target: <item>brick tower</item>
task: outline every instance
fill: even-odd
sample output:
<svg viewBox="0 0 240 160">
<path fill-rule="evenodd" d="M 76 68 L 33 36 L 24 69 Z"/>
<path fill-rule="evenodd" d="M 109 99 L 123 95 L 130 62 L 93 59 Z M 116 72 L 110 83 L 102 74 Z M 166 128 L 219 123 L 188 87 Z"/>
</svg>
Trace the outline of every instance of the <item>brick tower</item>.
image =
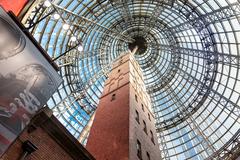
<svg viewBox="0 0 240 160">
<path fill-rule="evenodd" d="M 109 77 L 105 83 L 104 90 L 97 109 L 87 144 L 88 151 L 98 160 L 160 160 L 160 151 L 158 146 L 154 122 L 154 118 L 150 110 L 151 108 L 150 98 L 146 91 L 141 70 L 138 64 L 130 52 L 122 56 L 116 61 L 113 63 L 112 70 L 109 75 Z"/>
</svg>

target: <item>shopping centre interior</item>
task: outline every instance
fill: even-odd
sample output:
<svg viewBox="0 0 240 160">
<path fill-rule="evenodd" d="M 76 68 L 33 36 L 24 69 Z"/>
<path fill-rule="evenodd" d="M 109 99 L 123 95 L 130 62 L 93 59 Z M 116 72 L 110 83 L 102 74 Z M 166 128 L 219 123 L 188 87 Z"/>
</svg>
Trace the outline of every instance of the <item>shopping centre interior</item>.
<svg viewBox="0 0 240 160">
<path fill-rule="evenodd" d="M 199 160 L 207 159 L 226 160 L 240 159 L 240 0 L 234 0 L 21 0 L 15 1 L 0 0 L 0 4 L 7 11 L 11 11 L 11 17 L 16 16 L 17 21 L 23 25 L 21 29 L 34 38 L 34 43 L 43 49 L 50 64 L 54 65 L 62 81 L 38 114 L 49 118 L 37 120 L 34 116 L 28 127 L 28 131 L 24 131 L 3 154 L 3 159 L 11 160 L 11 155 L 14 151 L 23 141 L 28 140 L 41 150 L 41 154 L 45 154 L 38 141 L 35 142 L 33 137 L 45 137 L 50 134 L 51 146 L 59 145 L 56 149 L 56 154 L 62 154 L 60 157 L 71 157 L 68 159 L 80 159 L 115 160 L 120 159 L 141 160 L 182 160 L 186 159 Z M 23 159 L 34 158 L 34 154 L 38 154 L 38 149 L 30 152 L 24 156 L 25 152 L 18 150 L 19 154 Z M 115 80 L 118 85 L 115 90 L 111 90 L 111 82 Z M 129 84 L 128 90 L 124 89 L 122 83 L 126 80 Z M 104 143 L 110 147 L 104 151 L 104 147 L 95 147 Z M 140 122 L 133 120 L 136 113 L 140 118 Z M 106 103 L 106 93 L 113 99 Z M 121 146 L 126 138 L 129 143 L 125 146 Z M 138 122 L 141 131 L 135 128 Z M 150 142 L 155 138 L 155 147 Z M 124 110 L 123 106 L 127 106 L 128 110 Z M 104 130 L 108 130 L 108 134 L 104 134 Z M 130 56 L 125 61 L 124 56 Z M 132 111 L 133 106 L 138 109 Z M 137 137 L 136 142 L 131 140 Z M 76 153 L 81 153 L 80 158 Z M 148 143 L 147 137 L 151 137 Z M 136 157 L 130 156 L 136 153 Z M 34 135 L 25 136 L 29 133 Z M 143 130 L 143 134 L 138 133 Z"/>
</svg>

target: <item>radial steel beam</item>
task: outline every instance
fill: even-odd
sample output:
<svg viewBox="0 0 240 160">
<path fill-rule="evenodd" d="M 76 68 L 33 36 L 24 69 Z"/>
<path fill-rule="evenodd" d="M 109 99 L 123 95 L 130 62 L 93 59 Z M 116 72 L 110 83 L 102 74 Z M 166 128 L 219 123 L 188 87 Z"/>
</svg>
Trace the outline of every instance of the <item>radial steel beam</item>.
<svg viewBox="0 0 240 160">
<path fill-rule="evenodd" d="M 181 112 L 174 116 L 169 119 L 163 121 L 156 124 L 157 130 L 158 132 L 162 132 L 164 130 L 174 127 L 183 122 L 191 115 L 193 115 L 204 102 L 199 96 L 203 97 L 204 94 L 206 94 L 202 91 L 200 91 L 199 93 L 198 91 L 198 96 L 195 97 L 192 102 L 188 105 L 187 110 L 182 110 Z M 225 97 L 220 93 L 219 93 L 212 88 L 208 88 L 208 90 L 203 90 L 206 92 L 208 92 L 207 97 L 211 97 L 216 100 L 219 100 L 219 103 L 239 118 L 240 118 L 240 106 L 239 106 Z M 188 73 L 184 71 L 180 68 L 179 70 L 182 72 L 179 72 L 180 75 L 194 86 L 198 88 L 200 84 L 201 85 L 205 85 L 204 82 L 201 81 L 195 77 Z"/>
<path fill-rule="evenodd" d="M 78 102 L 83 110 L 88 114 L 90 114 L 91 111 L 89 110 L 88 109 L 85 104 L 81 103 L 82 102 L 78 101 L 82 99 L 82 95 L 77 93 L 72 93 L 70 94 L 63 99 L 62 101 L 55 105 L 52 109 L 54 114 L 57 118 L 62 115 L 66 113 L 64 112 L 67 112 L 73 108 L 77 108 L 79 106 L 74 104 L 77 102 Z M 97 108 L 93 108 L 93 106 L 91 110 L 95 110 Z M 85 126 L 81 123 L 78 124 L 82 125 L 83 127 Z M 86 121 L 88 120 L 83 117 Z M 78 121 L 77 119 L 74 120 Z"/>
<path fill-rule="evenodd" d="M 101 77 L 104 76 L 108 76 L 108 74 L 110 71 L 111 67 L 111 63 L 109 63 L 104 66 L 102 66 L 100 70 L 99 70 L 95 73 L 85 82 L 82 81 L 79 73 L 79 70 L 71 70 L 71 74 L 73 75 L 74 74 L 75 76 L 71 78 L 71 77 L 68 77 L 72 79 L 73 83 L 72 83 L 73 85 L 75 81 L 78 87 L 72 92 L 76 92 L 81 93 L 84 95 L 86 94 L 88 89 Z M 79 61 L 77 60 L 76 60 L 77 62 Z M 79 68 L 78 66 L 77 68 Z"/>
<path fill-rule="evenodd" d="M 110 11 L 107 9 L 111 9 L 109 10 L 113 9 L 114 11 L 115 7 L 115 6 L 113 6 L 111 1 L 107 1 L 107 2 L 103 4 L 103 1 L 101 0 L 97 0 L 97 3 L 104 12 L 109 14 L 111 17 L 115 17 L 116 19 L 116 15 L 115 15 Z M 116 22 L 118 22 L 117 18 L 116 20 L 115 18 Z M 112 8 L 114 7 L 114 9 Z"/>
<path fill-rule="evenodd" d="M 103 56 L 105 55 L 101 54 L 102 49 L 97 49 L 99 50 L 91 51 L 84 51 L 82 52 L 74 50 L 76 51 L 70 51 L 66 54 L 65 55 L 60 57 L 56 59 L 55 60 L 55 61 L 59 67 L 62 67 L 67 65 L 71 65 L 75 64 L 76 60 L 76 58 L 78 58 L 82 60 L 89 59 L 87 58 L 92 58 L 94 57 L 99 59 Z M 88 54 L 90 53 L 96 53 L 94 54 Z"/>
<path fill-rule="evenodd" d="M 79 100 L 86 98 L 87 94 L 86 96 L 87 91 L 101 76 L 106 75 L 109 73 L 110 65 L 109 63 L 109 66 L 106 66 L 93 75 L 87 82 L 82 82 L 81 80 L 82 84 L 81 85 L 82 87 L 74 91 L 60 102 L 53 108 L 53 111 L 58 110 L 56 114 L 58 115 L 61 114 L 65 114 L 63 113 L 70 109 L 73 104 L 77 101 L 79 102 L 83 110 L 85 110 L 86 113 L 89 114 L 93 113 L 96 108 L 94 107 L 90 108 L 92 109 L 90 111 L 88 106 L 88 110 L 86 107 L 84 108 L 85 105 L 80 102 Z M 76 74 L 74 75 L 78 76 L 80 75 Z M 81 81 L 77 81 L 78 83 Z"/>
<path fill-rule="evenodd" d="M 200 83 L 200 88 L 198 94 L 190 104 L 189 103 L 188 109 L 192 114 L 196 112 L 196 110 L 200 108 L 207 98 L 210 93 L 212 86 L 213 86 L 216 75 L 217 65 L 217 55 L 213 54 L 210 53 L 215 51 L 215 40 L 211 33 L 211 30 L 205 26 L 205 20 L 201 18 L 198 18 L 199 16 L 197 12 L 192 8 L 190 6 L 184 5 L 186 6 L 179 6 L 178 5 L 180 14 L 181 14 L 187 18 L 191 19 L 195 19 L 193 21 L 189 21 L 189 22 L 196 30 L 200 37 L 203 46 L 205 50 L 206 51 L 204 55 L 207 60 L 205 73 L 204 74 L 204 78 L 202 83 Z M 186 113 L 187 112 L 183 111 L 181 113 L 176 115 L 169 119 L 157 124 L 157 127 L 161 126 L 159 130 L 159 131 L 169 129 L 169 128 L 174 127 L 181 123 L 187 118 L 188 118 L 190 114 L 186 114 Z M 156 85 L 149 88 L 150 89 L 150 93 L 158 91 L 163 85 L 161 81 L 160 85 Z"/>
<path fill-rule="evenodd" d="M 126 29 L 127 29 L 129 25 L 131 25 L 132 20 L 133 22 L 131 11 L 130 13 L 128 2 L 127 0 L 113 0 L 112 3 L 113 3 L 113 7 L 117 9 L 117 10 L 120 9 L 120 11 L 125 22 L 126 26 L 125 30 Z"/>
<path fill-rule="evenodd" d="M 217 59 L 215 59 L 215 62 L 221 64 L 231 66 L 238 67 L 240 64 L 240 55 L 227 54 L 223 53 L 209 51 L 210 54 L 214 55 Z M 177 50 L 180 55 L 192 56 L 198 58 L 200 58 L 207 61 L 210 60 L 204 56 L 206 53 L 206 51 L 204 50 L 195 49 L 191 48 L 177 47 Z M 168 45 L 159 45 L 157 46 L 159 50 L 171 51 L 172 47 Z M 210 59 L 211 61 L 213 60 L 211 59 Z"/>
<path fill-rule="evenodd" d="M 176 49 L 179 44 L 179 43 L 174 32 L 173 33 L 171 29 L 170 31 L 170 28 L 167 30 L 162 31 L 162 33 L 165 37 L 169 44 L 170 50 L 172 54 L 172 61 L 177 67 L 177 63 L 178 64 L 180 60 L 180 56 L 177 55 Z M 151 60 L 146 62 L 143 64 L 141 64 L 141 68 L 144 69 L 149 68 L 149 66 L 153 66 L 154 65 L 154 61 L 156 61 L 156 59 L 155 59 L 158 55 L 159 54 L 155 54 L 153 55 L 149 55 L 153 57 L 152 58 Z M 152 48 L 154 50 L 159 51 L 159 48 L 160 44 L 154 43 L 148 43 L 148 47 Z M 143 28 L 147 28 L 149 27 L 145 27 Z"/>
<path fill-rule="evenodd" d="M 239 2 L 235 2 L 235 3 L 230 4 L 227 6 L 212 11 L 205 14 L 194 17 L 188 12 L 185 12 L 180 9 L 178 10 L 183 14 L 184 14 L 189 21 L 184 22 L 169 28 L 177 32 L 185 31 L 193 28 L 195 27 L 191 25 L 191 22 L 195 22 L 204 19 L 205 22 L 204 25 L 207 26 L 210 24 L 213 24 L 217 22 L 221 22 L 221 21 L 235 17 L 240 15 L 240 6 Z"/>
<path fill-rule="evenodd" d="M 23 19 L 23 24 L 24 22 L 25 27 L 29 29 L 33 27 L 31 26 L 34 26 L 49 16 L 49 14 L 54 12 L 54 10 L 53 9 L 44 7 L 44 4 L 42 3 L 38 3 L 40 4 L 34 4 L 32 8 L 31 6 L 31 9 L 29 9 L 31 12 L 28 11 L 27 14 L 26 18 Z M 47 17 L 46 16 L 47 14 Z"/>
<path fill-rule="evenodd" d="M 148 33 L 154 28 L 156 23 L 158 20 L 158 19 L 164 8 L 164 3 L 165 5 L 164 1 L 158 1 L 158 3 L 155 7 L 149 19 L 147 20 L 145 25 L 147 26 L 145 28 L 144 26 L 143 32 L 146 37 Z"/>
<path fill-rule="evenodd" d="M 180 63 L 181 56 L 178 53 L 178 48 L 174 46 L 170 46 L 170 50 L 172 54 L 172 63 L 170 65 L 170 69 L 168 69 L 164 75 L 159 79 L 157 84 L 149 85 L 148 84 L 147 90 L 151 97 L 152 97 L 151 95 L 156 92 L 160 90 L 166 86 L 167 84 L 171 82 L 171 81 L 175 76 L 178 70 Z"/>
<path fill-rule="evenodd" d="M 132 42 L 133 40 L 132 38 L 110 29 L 98 23 L 83 16 L 78 15 L 68 10 L 57 5 L 52 3 L 52 5 L 56 10 L 56 12 L 60 14 L 63 19 L 70 25 L 77 26 L 79 26 L 80 25 L 74 22 L 84 22 L 84 24 L 91 25 L 95 25 L 102 29 L 103 30 L 107 31 L 107 32 L 111 33 L 112 36 L 116 38 L 118 37 L 119 38 L 127 41 L 128 42 Z"/>
<path fill-rule="evenodd" d="M 157 82 L 159 84 L 149 85 L 148 85 L 147 89 L 151 97 L 151 94 L 160 90 L 169 83 L 170 83 L 173 78 L 174 78 L 177 71 L 179 67 L 180 63 L 181 57 L 178 53 L 179 53 L 178 48 L 178 42 L 176 37 L 174 33 L 169 29 L 170 30 L 166 30 L 163 32 L 166 37 L 167 40 L 168 38 L 169 46 L 169 50 L 171 54 L 171 63 L 169 67 L 169 68 L 164 75 L 158 74 L 155 75 L 157 76 L 161 76 Z M 148 45 L 153 49 L 158 50 L 159 50 L 159 46 L 161 45 L 152 43 Z M 150 59 L 152 60 L 145 63 L 150 65 L 149 66 L 154 66 L 154 61 L 155 63 L 156 59 Z M 145 64 L 144 64 L 140 66 L 143 67 L 141 68 L 145 69 Z"/>
<path fill-rule="evenodd" d="M 68 50 L 62 54 L 59 54 L 59 56 L 54 58 L 53 57 L 53 61 L 58 61 L 60 59 L 64 59 L 66 57 L 72 57 L 73 59 L 75 58 L 79 58 L 77 57 L 82 58 L 84 58 L 82 57 L 86 58 L 86 56 L 90 57 L 95 55 L 86 55 L 90 53 L 95 53 L 95 52 L 99 53 L 103 50 L 105 49 L 98 49 L 91 51 L 77 51 L 77 47 L 80 45 L 77 45 L 73 47 Z M 70 54 L 69 54 L 70 52 L 72 53 Z M 70 51 L 74 51 L 72 52 Z"/>
<path fill-rule="evenodd" d="M 208 158 L 205 160 L 222 160 L 222 159 L 226 160 L 230 160 L 239 158 L 240 150 L 240 129 L 238 129 L 238 130 L 234 136 L 225 144 L 216 152 L 212 155 L 212 158 Z"/>
<path fill-rule="evenodd" d="M 192 131 L 196 133 L 196 135 L 200 136 L 203 140 L 199 139 L 199 137 L 197 137 L 201 143 L 201 144 L 206 152 L 207 152 L 209 157 L 212 157 L 212 154 L 217 150 L 211 145 L 212 143 L 209 139 L 201 129 L 201 128 L 197 122 L 194 119 L 191 113 L 190 112 L 189 117 L 184 121 L 191 127 Z M 170 96 L 172 100 L 172 102 L 173 100 L 178 107 L 177 108 L 177 109 L 179 113 L 183 111 L 179 109 L 182 108 L 183 108 L 184 111 L 188 112 L 188 110 L 184 103 L 182 101 L 179 97 L 174 91 L 170 85 L 168 84 L 166 87 L 166 91 Z"/>
</svg>

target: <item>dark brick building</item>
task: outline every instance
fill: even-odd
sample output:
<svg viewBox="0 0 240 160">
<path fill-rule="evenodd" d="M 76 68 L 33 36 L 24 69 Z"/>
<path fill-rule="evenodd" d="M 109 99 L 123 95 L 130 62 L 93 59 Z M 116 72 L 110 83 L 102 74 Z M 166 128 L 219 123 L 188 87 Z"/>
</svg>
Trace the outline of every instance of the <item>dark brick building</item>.
<svg viewBox="0 0 240 160">
<path fill-rule="evenodd" d="M 19 136 L 0 159 L 1 160 L 59 160 L 94 160 L 93 156 L 75 139 L 57 119 L 52 115 L 52 111 L 45 107 L 42 111 L 33 118 L 30 124 Z"/>
</svg>

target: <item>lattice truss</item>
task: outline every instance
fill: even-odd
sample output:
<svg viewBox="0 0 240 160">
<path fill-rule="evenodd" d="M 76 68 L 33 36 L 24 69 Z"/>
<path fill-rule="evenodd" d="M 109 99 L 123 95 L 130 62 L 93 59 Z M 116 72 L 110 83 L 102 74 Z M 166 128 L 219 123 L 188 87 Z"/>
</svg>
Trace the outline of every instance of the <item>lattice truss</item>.
<svg viewBox="0 0 240 160">
<path fill-rule="evenodd" d="M 57 91 L 48 102 L 48 106 L 53 110 L 55 115 L 81 143 L 86 144 L 89 131 L 98 102 L 101 93 L 112 63 L 120 54 L 128 50 L 129 43 L 133 43 L 136 37 L 142 37 L 147 43 L 146 52 L 134 55 L 143 70 L 146 86 L 151 98 L 156 121 L 156 129 L 163 159 L 233 159 L 240 154 L 240 43 L 240 0 L 108 0 L 64 0 L 42 1 L 38 0 L 28 9 L 23 17 L 22 22 L 57 64 L 60 68 L 59 73 L 64 81 Z"/>
</svg>

